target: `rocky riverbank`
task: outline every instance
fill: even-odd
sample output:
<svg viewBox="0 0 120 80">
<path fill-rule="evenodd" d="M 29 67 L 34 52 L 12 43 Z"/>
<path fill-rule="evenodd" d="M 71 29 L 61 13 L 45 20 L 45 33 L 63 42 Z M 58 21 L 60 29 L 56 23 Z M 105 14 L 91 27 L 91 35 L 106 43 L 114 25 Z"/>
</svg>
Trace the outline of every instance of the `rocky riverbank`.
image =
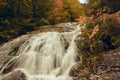
<svg viewBox="0 0 120 80">
<path fill-rule="evenodd" d="M 85 58 L 85 62 L 81 63 L 79 61 L 76 65 L 75 64 L 71 70 L 70 75 L 76 78 L 73 79 L 76 80 L 119 80 L 120 78 L 120 57 L 119 59 L 120 55 L 120 51 L 108 51 L 110 52 L 106 52 L 99 54 L 101 55 L 92 55 L 88 57 Z"/>
</svg>

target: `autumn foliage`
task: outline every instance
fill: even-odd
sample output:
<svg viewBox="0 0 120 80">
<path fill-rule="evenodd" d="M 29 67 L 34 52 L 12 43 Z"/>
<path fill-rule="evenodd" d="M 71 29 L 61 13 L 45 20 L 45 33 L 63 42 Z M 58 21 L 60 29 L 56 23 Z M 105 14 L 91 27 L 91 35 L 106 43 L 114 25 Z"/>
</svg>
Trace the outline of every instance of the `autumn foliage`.
<svg viewBox="0 0 120 80">
<path fill-rule="evenodd" d="M 54 24 L 64 22 L 76 21 L 74 20 L 79 17 L 79 16 L 84 14 L 83 7 L 78 1 L 78 0 L 45 0 L 0 0 L 0 41 L 1 41 L 0 43 L 10 40 L 20 35 L 24 34 L 29 31 L 31 31 L 43 25 Z"/>
</svg>

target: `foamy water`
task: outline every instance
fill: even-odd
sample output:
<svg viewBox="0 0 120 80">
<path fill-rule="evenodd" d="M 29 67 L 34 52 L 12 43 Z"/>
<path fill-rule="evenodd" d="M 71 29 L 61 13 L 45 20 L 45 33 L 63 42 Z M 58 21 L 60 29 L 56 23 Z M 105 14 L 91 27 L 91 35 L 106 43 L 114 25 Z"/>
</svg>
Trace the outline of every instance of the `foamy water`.
<svg viewBox="0 0 120 80">
<path fill-rule="evenodd" d="M 18 65 L 15 69 L 15 70 L 19 70 L 23 72 L 27 77 L 27 80 L 72 80 L 72 77 L 69 76 L 69 73 L 72 66 L 76 63 L 77 53 L 77 49 L 76 42 L 75 42 L 78 35 L 80 35 L 79 28 L 78 28 L 71 32 L 61 32 L 63 33 L 55 32 L 51 32 L 41 33 L 33 35 L 22 45 L 17 53 L 20 55 L 14 58 L 17 58 L 16 61 L 18 64 Z M 5 69 L 3 67 L 3 70 L 1 72 Z"/>
</svg>

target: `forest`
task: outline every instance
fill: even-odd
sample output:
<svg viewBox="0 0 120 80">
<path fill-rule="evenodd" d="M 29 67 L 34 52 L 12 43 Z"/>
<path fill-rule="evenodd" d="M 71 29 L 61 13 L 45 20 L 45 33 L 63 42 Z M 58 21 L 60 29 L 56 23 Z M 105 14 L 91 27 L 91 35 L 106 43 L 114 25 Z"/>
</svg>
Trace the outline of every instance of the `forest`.
<svg viewBox="0 0 120 80">
<path fill-rule="evenodd" d="M 0 41 L 1 41 L 0 43 L 5 42 L 23 34 L 24 34 L 30 31 L 33 31 L 34 29 L 43 25 L 50 25 L 67 22 L 75 22 L 77 18 L 81 17 L 79 16 L 84 16 L 99 15 L 103 13 L 110 13 L 110 14 L 118 11 L 120 7 L 119 6 L 120 2 L 117 0 L 89 0 L 87 4 L 80 4 L 78 0 L 70 1 L 72 0 L 0 0 Z"/>
<path fill-rule="evenodd" d="M 0 43 L 5 42 L 23 34 L 24 34 L 29 31 L 33 31 L 34 29 L 43 25 L 47 25 L 60 23 L 65 22 L 72 22 L 81 15 L 84 15 L 83 6 L 79 4 L 80 3 L 76 0 L 73 1 L 69 0 L 36 0 L 0 0 L 0 41 L 1 41 Z"/>
</svg>

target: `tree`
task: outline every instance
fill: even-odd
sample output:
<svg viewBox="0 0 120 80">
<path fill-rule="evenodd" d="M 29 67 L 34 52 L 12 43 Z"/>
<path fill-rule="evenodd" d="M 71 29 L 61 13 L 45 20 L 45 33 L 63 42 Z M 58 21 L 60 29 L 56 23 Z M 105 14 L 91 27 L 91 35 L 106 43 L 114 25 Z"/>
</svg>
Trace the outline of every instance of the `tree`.
<svg viewBox="0 0 120 80">
<path fill-rule="evenodd" d="M 52 21 L 52 23 L 68 22 L 72 22 L 76 20 L 75 19 L 82 15 L 84 15 L 83 5 L 80 4 L 78 0 L 73 0 L 75 1 L 69 0 L 56 0 L 54 4 L 54 7 L 52 11 L 51 10 L 51 15 L 49 17 L 50 21 Z"/>
<path fill-rule="evenodd" d="M 78 0 L 73 0 L 75 1 L 71 0 L 66 0 L 62 1 L 64 2 L 64 7 L 63 7 L 65 12 L 66 10 L 69 14 L 70 21 L 76 21 L 74 20 L 80 16 L 84 15 L 83 7 L 82 4 L 80 4 Z"/>
<path fill-rule="evenodd" d="M 120 1 L 118 0 L 89 0 L 87 4 L 83 5 L 85 6 L 85 11 L 87 16 L 95 15 L 99 15 L 103 13 L 113 13 L 119 11 L 120 9 L 119 4 L 120 6 Z"/>
<path fill-rule="evenodd" d="M 51 10 L 52 6 L 52 0 L 33 0 L 33 9 L 34 17 L 36 17 L 43 18 L 44 17 L 45 19 Z"/>
</svg>

